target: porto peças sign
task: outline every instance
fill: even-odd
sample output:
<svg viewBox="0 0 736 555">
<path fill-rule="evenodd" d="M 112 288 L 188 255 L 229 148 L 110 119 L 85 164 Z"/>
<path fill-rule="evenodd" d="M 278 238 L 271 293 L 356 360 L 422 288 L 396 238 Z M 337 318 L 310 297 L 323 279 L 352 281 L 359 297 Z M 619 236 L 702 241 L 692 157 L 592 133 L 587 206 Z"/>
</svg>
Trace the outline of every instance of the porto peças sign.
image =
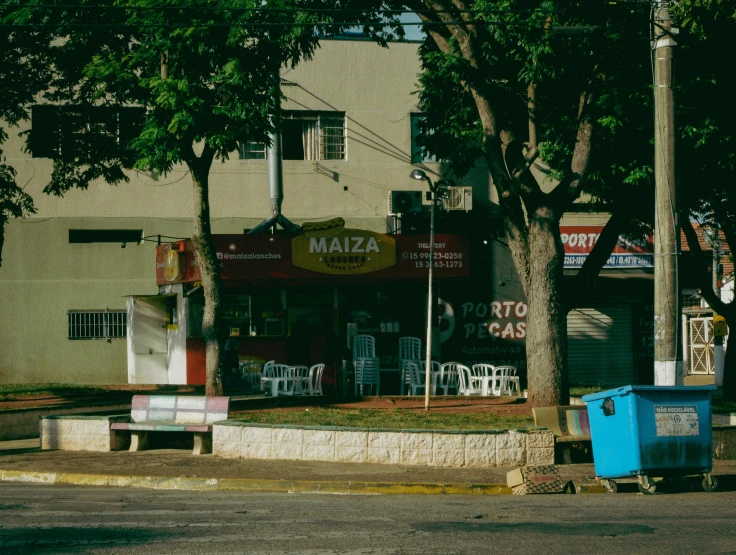
<svg viewBox="0 0 736 555">
<path fill-rule="evenodd" d="M 343 219 L 339 218 L 330 222 L 324 222 L 317 226 L 304 226 L 305 233 L 292 239 L 292 264 L 297 267 L 324 274 L 339 275 L 354 275 L 370 273 L 391 267 L 396 264 L 396 242 L 393 237 L 369 231 L 350 229 L 345 229 Z"/>
</svg>

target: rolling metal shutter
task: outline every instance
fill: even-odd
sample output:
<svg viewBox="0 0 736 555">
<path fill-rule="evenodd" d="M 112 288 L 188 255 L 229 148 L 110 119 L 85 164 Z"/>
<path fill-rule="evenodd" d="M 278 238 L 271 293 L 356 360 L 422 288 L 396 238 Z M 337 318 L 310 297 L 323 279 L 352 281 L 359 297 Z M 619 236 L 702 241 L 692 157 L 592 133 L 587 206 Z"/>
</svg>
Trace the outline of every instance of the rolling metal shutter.
<svg viewBox="0 0 736 555">
<path fill-rule="evenodd" d="M 622 386 L 636 383 L 636 368 L 634 363 L 632 321 L 632 312 L 630 304 L 599 305 L 595 308 L 582 308 L 574 309 L 568 313 L 568 354 L 569 382 L 573 385 L 598 386 Z"/>
</svg>

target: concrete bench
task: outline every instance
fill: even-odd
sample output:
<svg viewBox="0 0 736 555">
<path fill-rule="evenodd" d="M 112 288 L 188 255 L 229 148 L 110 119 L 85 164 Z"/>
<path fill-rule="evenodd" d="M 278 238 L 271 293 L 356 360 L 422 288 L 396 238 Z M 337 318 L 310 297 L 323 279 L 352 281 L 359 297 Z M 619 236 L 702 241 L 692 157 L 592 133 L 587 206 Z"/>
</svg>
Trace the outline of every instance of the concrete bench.
<svg viewBox="0 0 736 555">
<path fill-rule="evenodd" d="M 541 428 L 545 428 L 553 432 L 556 445 L 561 445 L 563 463 L 572 464 L 572 444 L 585 444 L 586 449 L 590 448 L 591 437 L 587 409 L 586 405 L 568 405 L 566 406 L 532 408 L 535 425 Z"/>
<path fill-rule="evenodd" d="M 125 430 L 131 432 L 130 451 L 140 451 L 148 448 L 148 432 L 192 432 L 194 436 L 194 445 L 193 454 L 211 453 L 212 446 L 212 423 L 228 419 L 229 397 L 160 396 L 149 396 L 135 395 L 132 399 L 130 422 L 116 422 L 111 424 L 111 430 Z"/>
</svg>

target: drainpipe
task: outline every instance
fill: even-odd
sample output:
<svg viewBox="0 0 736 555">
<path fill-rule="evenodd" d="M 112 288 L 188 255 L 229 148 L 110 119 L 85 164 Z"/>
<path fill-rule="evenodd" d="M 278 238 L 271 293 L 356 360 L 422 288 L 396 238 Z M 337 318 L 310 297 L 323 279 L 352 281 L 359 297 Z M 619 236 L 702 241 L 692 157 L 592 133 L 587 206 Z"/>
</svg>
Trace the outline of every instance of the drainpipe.
<svg viewBox="0 0 736 555">
<path fill-rule="evenodd" d="M 287 219 L 281 212 L 284 195 L 283 188 L 282 152 L 279 110 L 280 110 L 280 76 L 275 91 L 277 99 L 275 110 L 272 120 L 275 129 L 268 135 L 270 143 L 266 150 L 268 173 L 269 196 L 272 215 L 247 233 L 254 234 L 269 232 L 274 233 L 278 224 L 287 232 L 294 233 L 300 231 L 300 227 Z"/>
</svg>

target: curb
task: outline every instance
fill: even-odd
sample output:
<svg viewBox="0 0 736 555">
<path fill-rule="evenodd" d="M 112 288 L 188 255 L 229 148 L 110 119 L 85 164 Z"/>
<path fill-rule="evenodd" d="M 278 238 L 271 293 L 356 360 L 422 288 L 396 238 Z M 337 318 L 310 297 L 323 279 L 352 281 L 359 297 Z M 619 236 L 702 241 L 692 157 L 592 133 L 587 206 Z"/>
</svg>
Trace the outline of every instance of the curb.
<svg viewBox="0 0 736 555">
<path fill-rule="evenodd" d="M 456 494 L 511 495 L 511 488 L 504 485 L 465 484 L 398 483 L 268 480 L 256 480 L 237 478 L 208 478 L 133 476 L 52 472 L 40 472 L 17 470 L 0 470 L 0 481 L 4 482 L 93 486 L 124 487 L 202 491 L 230 491 L 284 493 L 313 493 L 347 495 L 434 494 Z"/>
</svg>

